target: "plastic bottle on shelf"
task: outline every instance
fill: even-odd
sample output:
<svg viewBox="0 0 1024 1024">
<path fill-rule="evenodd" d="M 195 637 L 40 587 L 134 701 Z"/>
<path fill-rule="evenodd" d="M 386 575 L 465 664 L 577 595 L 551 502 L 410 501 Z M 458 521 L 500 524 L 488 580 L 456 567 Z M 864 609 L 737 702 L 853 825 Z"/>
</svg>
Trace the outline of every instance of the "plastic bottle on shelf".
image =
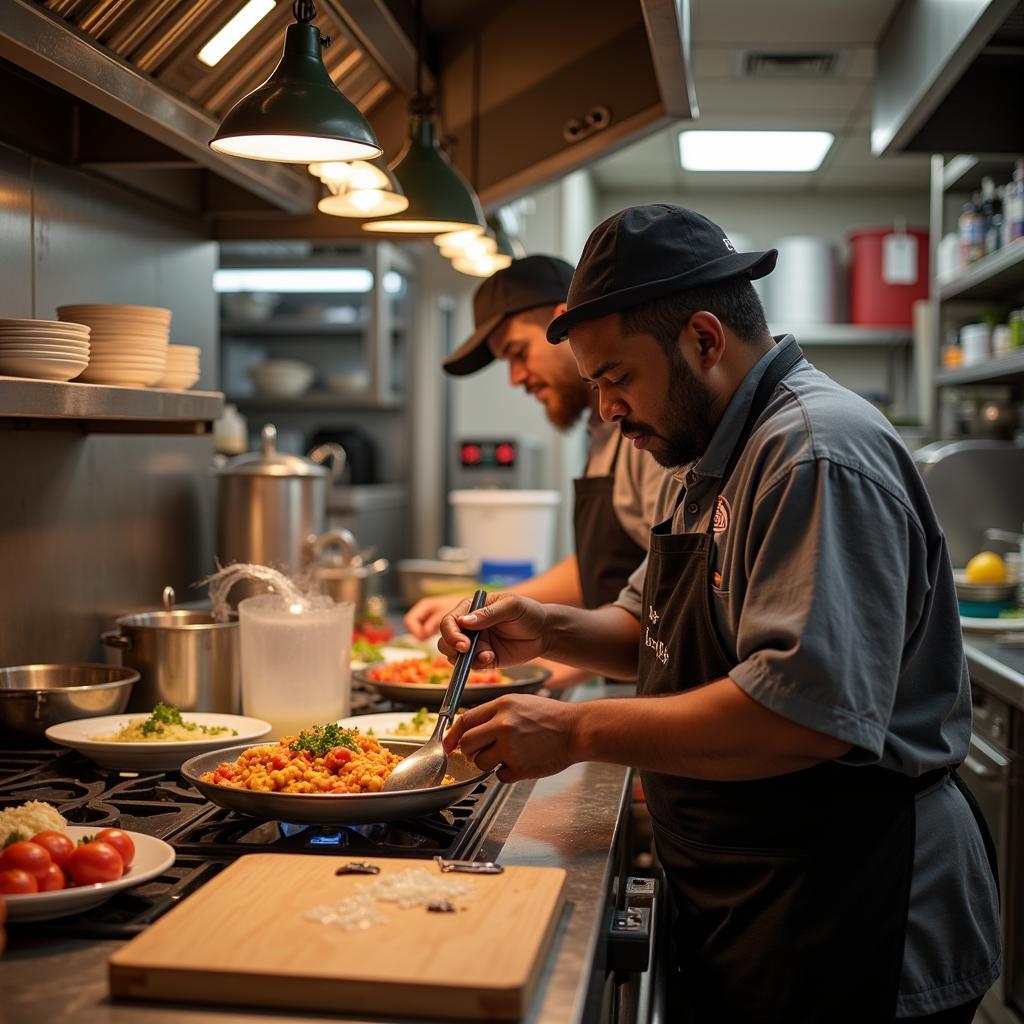
<svg viewBox="0 0 1024 1024">
<path fill-rule="evenodd" d="M 1018 160 L 1013 175 L 1013 180 L 1005 187 L 1004 202 L 1004 237 L 1008 243 L 1024 236 L 1024 160 Z"/>
<path fill-rule="evenodd" d="M 1015 349 L 1024 347 L 1024 309 L 1017 309 L 1010 312 L 1008 319 L 1008 323 L 1010 335 L 1010 347 Z"/>
<path fill-rule="evenodd" d="M 983 177 L 982 182 L 981 201 L 979 211 L 983 220 L 983 254 L 989 254 L 997 250 L 1000 246 L 1001 241 L 1002 211 L 1002 200 L 997 192 L 994 180 L 990 177 Z"/>
<path fill-rule="evenodd" d="M 980 194 L 975 194 L 971 201 L 964 204 L 958 223 L 960 242 L 960 266 L 965 267 L 981 258 L 984 254 L 985 220 L 980 211 Z"/>
</svg>

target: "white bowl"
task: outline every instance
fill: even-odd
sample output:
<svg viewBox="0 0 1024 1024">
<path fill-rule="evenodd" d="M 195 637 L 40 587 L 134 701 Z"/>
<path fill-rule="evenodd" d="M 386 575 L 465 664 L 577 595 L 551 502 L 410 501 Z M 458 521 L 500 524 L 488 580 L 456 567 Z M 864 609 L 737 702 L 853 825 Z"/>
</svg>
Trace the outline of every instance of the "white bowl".
<svg viewBox="0 0 1024 1024">
<path fill-rule="evenodd" d="M 0 329 L 13 328 L 38 329 L 76 329 L 80 330 L 87 329 L 86 325 L 70 321 L 60 320 L 5 318 L 0 318 Z"/>
<path fill-rule="evenodd" d="M 338 374 L 329 376 L 327 380 L 328 387 L 332 392 L 344 396 L 361 393 L 368 387 L 369 379 L 366 373 L 352 373 L 350 374 Z"/>
<path fill-rule="evenodd" d="M 44 356 L 14 356 L 0 355 L 0 374 L 5 375 L 64 381 L 71 380 L 79 375 L 88 366 L 88 359 L 68 359 Z"/>
<path fill-rule="evenodd" d="M 80 378 L 84 382 L 88 383 L 138 387 L 148 387 L 155 383 L 161 376 L 162 370 L 158 368 L 150 370 L 138 369 L 119 369 L 95 368 L 90 365 Z"/>
<path fill-rule="evenodd" d="M 156 388 L 181 391 L 188 390 L 196 384 L 199 378 L 198 374 L 177 375 L 173 374 L 167 374 L 152 386 Z"/>
<path fill-rule="evenodd" d="M 87 339 L 91 329 L 85 325 L 44 325 L 36 327 L 22 326 L 7 326 L 0 324 L 0 337 L 14 336 L 37 337 L 65 337 L 79 339 Z"/>
<path fill-rule="evenodd" d="M 288 397 L 300 395 L 306 391 L 312 383 L 315 376 L 315 369 L 307 364 L 291 360 L 274 360 L 248 369 L 248 373 L 258 392 L 262 394 L 281 397 Z"/>
<path fill-rule="evenodd" d="M 88 342 L 80 343 L 33 342 L 29 339 L 6 341 L 0 340 L 0 352 L 7 354 L 12 354 L 29 352 L 60 357 L 78 357 L 87 358 L 90 352 L 90 346 Z"/>
<path fill-rule="evenodd" d="M 138 316 L 165 320 L 170 321 L 173 312 L 169 308 L 126 304 L 111 304 L 93 303 L 91 304 L 68 304 L 60 306 L 56 309 L 59 318 L 63 320 L 73 313 L 120 316 Z"/>
</svg>

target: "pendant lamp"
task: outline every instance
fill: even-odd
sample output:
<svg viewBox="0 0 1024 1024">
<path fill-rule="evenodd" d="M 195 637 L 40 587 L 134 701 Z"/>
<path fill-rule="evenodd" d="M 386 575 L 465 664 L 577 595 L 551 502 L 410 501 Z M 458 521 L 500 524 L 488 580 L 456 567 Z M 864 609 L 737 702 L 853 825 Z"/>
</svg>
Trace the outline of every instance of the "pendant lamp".
<svg viewBox="0 0 1024 1024">
<path fill-rule="evenodd" d="M 355 105 L 338 90 L 323 63 L 321 46 L 328 43 L 311 22 L 316 15 L 314 0 L 294 0 L 293 11 L 296 22 L 287 29 L 282 59 L 267 81 L 236 103 L 226 115 L 209 146 L 218 152 L 250 159 L 290 163 L 377 158 L 382 152 L 371 127 Z"/>
<path fill-rule="evenodd" d="M 410 121 L 408 141 L 391 168 L 410 204 L 403 213 L 387 219 L 370 221 L 361 225 L 369 232 L 397 232 L 413 234 L 435 234 L 476 227 L 482 231 L 485 226 L 484 215 L 477 196 L 467 180 L 460 174 L 440 147 L 433 101 L 424 95 L 422 84 L 423 35 L 422 0 L 417 3 L 417 92 L 409 104 Z"/>
<path fill-rule="evenodd" d="M 464 256 L 458 256 L 452 259 L 451 264 L 453 268 L 460 273 L 483 278 L 489 277 L 498 270 L 506 269 L 512 262 L 512 256 L 499 253 L 488 253 L 476 257 Z"/>
<path fill-rule="evenodd" d="M 334 216 L 361 218 L 399 213 L 408 206 L 408 202 L 392 173 L 379 160 L 369 161 L 314 163 L 309 166 L 310 173 L 320 178 L 331 194 L 319 199 L 318 208 L 321 212 Z"/>
</svg>

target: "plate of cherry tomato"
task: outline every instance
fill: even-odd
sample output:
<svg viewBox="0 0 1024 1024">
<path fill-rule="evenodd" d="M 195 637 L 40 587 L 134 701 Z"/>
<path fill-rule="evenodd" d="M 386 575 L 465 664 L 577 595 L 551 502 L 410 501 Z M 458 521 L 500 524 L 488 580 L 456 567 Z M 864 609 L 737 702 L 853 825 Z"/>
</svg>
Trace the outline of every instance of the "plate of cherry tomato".
<svg viewBox="0 0 1024 1024">
<path fill-rule="evenodd" d="M 108 828 L 68 826 L 65 831 L 43 832 L 29 840 L 10 843 L 0 852 L 0 892 L 5 900 L 9 922 L 43 920 L 75 914 L 101 904 L 111 896 L 160 875 L 174 863 L 175 853 L 170 845 L 156 838 L 137 832 Z"/>
</svg>

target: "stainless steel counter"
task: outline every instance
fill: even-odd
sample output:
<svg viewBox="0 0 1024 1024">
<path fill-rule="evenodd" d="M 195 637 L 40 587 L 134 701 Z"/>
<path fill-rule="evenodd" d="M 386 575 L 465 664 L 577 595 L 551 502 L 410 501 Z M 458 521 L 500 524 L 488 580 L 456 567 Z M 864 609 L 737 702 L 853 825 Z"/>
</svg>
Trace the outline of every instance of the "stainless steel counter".
<svg viewBox="0 0 1024 1024">
<path fill-rule="evenodd" d="M 998 644 L 994 640 L 978 634 L 965 634 L 964 647 L 972 681 L 1024 712 L 1024 646 L 1017 647 Z"/>
<path fill-rule="evenodd" d="M 528 1020 L 537 1024 L 577 1024 L 583 1022 L 591 970 L 605 924 L 605 905 L 611 879 L 617 868 L 618 842 L 630 793 L 630 771 L 623 767 L 600 764 L 579 764 L 552 778 L 516 784 L 479 844 L 479 854 L 506 864 L 563 867 L 567 872 L 567 900 Z M 0 1021 L 10 1024 L 44 1019 L 85 1024 L 238 1024 L 260 1020 L 310 1023 L 357 1019 L 338 1015 L 282 1014 L 248 1010 L 202 1009 L 189 1006 L 112 1002 L 107 997 L 106 960 L 122 943 L 111 941 L 32 939 L 31 924 L 9 929 L 8 951 L 0 963 Z M 612 694 L 604 686 L 578 687 L 571 699 L 592 699 Z"/>
</svg>

